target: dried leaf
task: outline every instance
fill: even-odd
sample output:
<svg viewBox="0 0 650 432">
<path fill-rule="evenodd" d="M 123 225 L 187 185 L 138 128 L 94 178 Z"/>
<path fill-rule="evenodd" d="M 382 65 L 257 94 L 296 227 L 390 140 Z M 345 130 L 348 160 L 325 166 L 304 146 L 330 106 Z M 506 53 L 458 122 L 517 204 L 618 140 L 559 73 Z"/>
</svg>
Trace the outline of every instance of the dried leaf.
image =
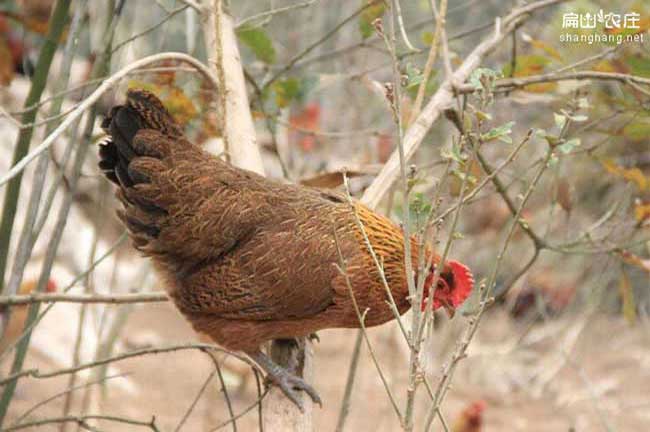
<svg viewBox="0 0 650 432">
<path fill-rule="evenodd" d="M 300 180 L 300 184 L 307 186 L 330 189 L 335 188 L 343 184 L 343 173 L 349 178 L 358 177 L 368 175 L 375 175 L 379 172 L 379 168 L 373 168 L 369 167 L 367 168 L 361 168 L 357 170 L 352 170 L 327 172 L 315 175 L 315 176 Z"/>
<path fill-rule="evenodd" d="M 647 137 L 650 136 L 650 118 L 645 116 L 640 117 L 634 121 L 629 123 L 623 128 L 622 133 L 625 137 L 632 141 L 637 142 L 641 142 L 647 140 Z"/>
<path fill-rule="evenodd" d="M 635 183 L 640 190 L 643 191 L 647 189 L 648 185 L 648 180 L 643 173 L 639 168 L 626 168 L 618 166 L 615 162 L 609 159 L 602 159 L 601 163 L 607 172 L 623 178 L 628 181 Z"/>
<path fill-rule="evenodd" d="M 629 324 L 634 325 L 636 322 L 636 306 L 634 296 L 633 288 L 629 279 L 625 271 L 622 271 L 621 278 L 619 285 L 619 289 L 621 297 L 622 303 L 622 311 L 623 315 Z"/>
<path fill-rule="evenodd" d="M 648 219 L 650 219 L 650 202 L 648 203 L 640 202 L 636 202 L 634 210 L 635 218 L 639 223 L 643 222 Z"/>
<path fill-rule="evenodd" d="M 523 56 L 518 56 L 515 69 L 513 76 L 518 77 L 523 77 L 540 74 L 544 70 L 545 66 L 551 62 L 550 58 L 540 55 L 527 55 Z M 509 63 L 504 66 L 502 71 L 504 76 L 511 76 L 512 67 L 510 63 Z"/>
<path fill-rule="evenodd" d="M 9 85 L 13 79 L 14 75 L 14 62 L 13 57 L 11 51 L 7 42 L 4 38 L 0 37 L 0 85 Z"/>
<path fill-rule="evenodd" d="M 624 250 L 618 253 L 626 264 L 630 264 L 646 272 L 650 273 L 650 259 L 643 259 L 632 253 L 628 251 Z"/>
<path fill-rule="evenodd" d="M 560 178 L 557 183 L 556 188 L 556 198 L 558 203 L 562 209 L 568 213 L 572 210 L 572 200 L 570 184 L 566 178 Z"/>
<path fill-rule="evenodd" d="M 534 47 L 543 50 L 547 54 L 553 58 L 557 60 L 562 61 L 562 57 L 558 51 L 555 48 L 543 41 L 534 39 L 532 39 L 528 42 Z"/>
</svg>

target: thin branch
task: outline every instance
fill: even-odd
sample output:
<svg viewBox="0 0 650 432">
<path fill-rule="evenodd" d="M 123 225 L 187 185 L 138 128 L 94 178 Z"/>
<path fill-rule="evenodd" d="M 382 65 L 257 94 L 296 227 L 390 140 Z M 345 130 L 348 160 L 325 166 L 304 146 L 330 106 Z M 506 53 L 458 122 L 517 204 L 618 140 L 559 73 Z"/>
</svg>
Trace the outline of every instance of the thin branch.
<svg viewBox="0 0 650 432">
<path fill-rule="evenodd" d="M 140 32 L 135 34 L 121 42 L 116 44 L 112 51 L 112 54 L 116 52 L 124 46 L 143 36 L 144 36 L 154 31 L 159 28 L 165 23 L 176 15 L 182 12 L 190 7 L 188 3 L 175 9 L 171 11 L 161 20 L 157 23 L 151 26 Z"/>
<path fill-rule="evenodd" d="M 646 78 L 634 75 L 622 73 L 590 71 L 581 71 L 579 72 L 554 72 L 526 77 L 500 79 L 495 81 L 495 90 L 503 91 L 507 91 L 533 84 L 571 80 L 582 80 L 591 79 L 609 81 L 616 81 L 630 86 L 637 85 L 641 85 L 650 86 L 650 78 Z M 459 87 L 458 91 L 463 94 L 472 93 L 477 90 L 471 85 L 466 84 Z M 638 87 L 633 87 L 649 96 L 650 90 L 645 89 Z"/>
<path fill-rule="evenodd" d="M 353 12 L 353 13 L 338 24 L 331 30 L 324 35 L 301 52 L 296 55 L 283 67 L 278 71 L 262 86 L 262 90 L 266 90 L 269 86 L 291 69 L 297 63 L 316 48 L 337 33 L 340 29 L 360 15 L 364 10 L 382 0 L 374 0 L 366 3 Z"/>
<path fill-rule="evenodd" d="M 174 430 L 174 432 L 179 432 L 189 417 L 210 383 L 216 374 L 218 369 L 215 368 L 208 376 L 199 390 L 196 395 L 192 402 L 182 417 L 178 424 Z M 233 429 L 236 431 L 236 428 Z"/>
<path fill-rule="evenodd" d="M 317 2 L 319 0 L 309 0 L 304 2 L 291 5 L 283 7 L 280 7 L 256 14 L 249 17 L 243 19 L 235 25 L 237 29 L 238 29 L 251 22 L 266 18 L 275 16 L 275 15 L 298 9 L 306 8 Z"/>
<path fill-rule="evenodd" d="M 38 102 L 46 86 L 50 69 L 57 47 L 57 42 L 63 33 L 70 5 L 70 0 L 59 0 L 53 7 L 52 14 L 44 44 L 40 51 L 34 74 L 32 78 L 29 92 L 25 101 L 25 106 L 29 106 Z M 9 185 L 4 195 L 2 215 L 0 223 L 0 292 L 4 292 L 5 274 L 13 229 L 21 187 L 22 174 L 19 174 Z M 20 130 L 14 149 L 12 160 L 12 165 L 16 165 L 28 152 L 34 128 Z M 33 123 L 38 111 L 34 109 L 25 113 L 22 120 L 23 123 Z M 0 413 L 0 426 L 4 417 L 4 413 Z"/>
<path fill-rule="evenodd" d="M 47 398 L 40 402 L 36 404 L 32 407 L 19 416 L 14 425 L 18 425 L 19 424 L 33 413 L 38 409 L 52 401 L 60 397 L 75 391 L 81 389 L 87 388 L 95 385 L 104 383 L 109 380 L 117 378 L 123 378 L 129 375 L 127 372 L 122 374 L 107 376 L 99 379 L 75 386 L 69 388 L 61 392 L 57 393 L 52 396 Z"/>
<path fill-rule="evenodd" d="M 155 424 L 155 417 L 148 421 L 141 421 L 124 417 L 111 416 L 107 415 L 78 415 L 80 416 L 68 415 L 70 416 L 57 417 L 39 420 L 34 421 L 11 426 L 3 429 L 4 432 L 8 432 L 54 424 L 67 423 L 76 423 L 80 426 L 88 430 L 96 430 L 88 424 L 88 420 L 99 420 L 108 421 L 135 426 L 148 428 L 153 431 L 159 431 Z"/>
<path fill-rule="evenodd" d="M 416 120 L 406 131 L 404 137 L 404 150 L 407 161 L 414 154 L 434 122 L 439 116 L 442 110 L 446 109 L 452 102 L 455 96 L 454 83 L 464 83 L 470 75 L 482 62 L 487 55 L 499 46 L 504 37 L 512 31 L 518 25 L 529 18 L 534 11 L 562 2 L 566 0 L 540 0 L 525 6 L 516 8 L 503 19 L 498 18 L 495 23 L 495 30 L 492 36 L 479 44 L 455 71 L 452 76 L 447 78 L 427 104 Z M 395 150 L 375 180 L 365 192 L 362 201 L 374 207 L 396 179 L 399 172 L 399 153 Z"/>
<path fill-rule="evenodd" d="M 41 153 L 49 148 L 60 135 L 78 118 L 82 115 L 84 111 L 93 105 L 107 91 L 114 86 L 124 77 L 134 70 L 149 64 L 165 60 L 176 60 L 186 62 L 195 67 L 212 83 L 216 89 L 217 83 L 213 78 L 206 66 L 202 63 L 190 56 L 182 53 L 167 52 L 149 56 L 134 62 L 126 66 L 108 78 L 69 115 L 43 142 L 16 163 L 12 167 L 7 173 L 0 178 L 0 187 L 21 173 L 24 168 L 35 158 Z"/>
<path fill-rule="evenodd" d="M 442 30 L 446 24 L 446 18 L 447 0 L 441 0 L 441 9 L 436 18 L 436 27 L 426 63 L 425 66 L 422 77 L 422 81 L 419 86 L 408 123 L 410 125 L 416 118 L 420 112 L 424 97 L 428 81 L 429 81 L 433 67 L 436 61 L 440 37 L 442 33 Z M 432 9 L 436 8 L 435 4 L 436 0 L 431 0 Z"/>
<path fill-rule="evenodd" d="M 221 386 L 221 390 L 223 393 L 227 408 L 231 419 L 233 419 L 232 424 L 233 432 L 237 432 L 237 425 L 234 419 L 235 416 L 231 400 L 228 391 L 225 380 L 222 373 L 221 368 L 216 358 L 212 353 L 208 353 L 210 356 L 215 367 L 215 370 L 218 376 Z M 253 371 L 257 371 L 254 368 Z"/>
<path fill-rule="evenodd" d="M 145 355 L 165 353 L 192 349 L 204 352 L 213 351 L 228 354 L 252 366 L 256 365 L 246 357 L 231 352 L 213 345 L 200 343 L 186 344 L 174 345 L 166 347 L 156 347 L 143 349 L 124 353 L 104 359 L 86 363 L 73 367 L 61 369 L 50 372 L 42 372 L 38 369 L 28 369 L 8 376 L 0 381 L 0 387 L 8 383 L 20 378 L 28 377 L 36 379 L 45 379 L 77 372 L 83 370 L 128 359 Z"/>
<path fill-rule="evenodd" d="M 499 252 L 498 253 L 486 286 L 487 290 L 481 301 L 479 309 L 475 317 L 471 318 L 466 331 L 457 349 L 454 353 L 450 362 L 444 370 L 440 383 L 436 391 L 433 403 L 426 416 L 426 425 L 425 430 L 430 430 L 434 417 L 442 402 L 450 386 L 456 367 L 461 360 L 467 356 L 466 351 L 476 332 L 481 319 L 486 308 L 492 301 L 490 295 L 495 284 L 497 275 L 503 258 L 519 220 L 521 214 L 547 167 L 550 159 L 553 153 L 553 149 L 549 147 L 544 160 L 523 196 L 520 204 L 514 216 Z"/>
<path fill-rule="evenodd" d="M 396 400 L 391 390 L 387 380 L 382 370 L 366 332 L 365 323 L 365 316 L 368 310 L 366 309 L 362 314 L 359 308 L 350 280 L 347 269 L 347 264 L 341 250 L 336 230 L 334 230 L 333 233 L 339 259 L 339 263 L 336 267 L 339 273 L 344 277 L 353 306 L 358 318 L 362 335 L 365 341 L 371 357 L 382 382 L 394 410 L 401 424 L 405 423 L 403 417 L 396 402 Z"/>
<path fill-rule="evenodd" d="M 420 52 L 421 50 L 414 47 L 411 43 L 409 39 L 404 25 L 401 7 L 399 0 L 392 0 L 401 36 L 405 44 L 410 51 L 415 52 Z"/>
<path fill-rule="evenodd" d="M 531 129 L 522 141 L 521 141 L 502 163 L 485 176 L 477 186 L 469 193 L 465 197 L 462 201 L 462 205 L 465 204 L 473 199 L 485 186 L 487 182 L 491 181 L 506 167 L 512 163 L 520 151 L 530 140 L 533 131 Z M 458 202 L 440 214 L 433 223 L 437 223 L 443 220 L 461 204 L 461 202 Z"/>
<path fill-rule="evenodd" d="M 150 303 L 165 302 L 170 301 L 167 293 L 163 291 L 158 292 L 126 294 L 72 294 L 50 293 L 34 293 L 26 295 L 0 296 L 0 305 L 5 305 L 9 306 L 38 303 L 55 303 L 59 302 L 68 303 L 80 303 L 84 304 L 93 303 L 121 304 L 142 303 Z"/>
<path fill-rule="evenodd" d="M 342 400 L 336 427 L 335 432 L 343 432 L 346 420 L 350 410 L 352 391 L 354 386 L 357 368 L 360 357 L 360 352 L 361 344 L 364 338 L 363 331 L 359 330 L 356 337 L 348 371 L 348 375 Z"/>
<path fill-rule="evenodd" d="M 256 407 L 261 406 L 262 402 L 269 392 L 269 388 L 267 387 L 259 398 L 253 403 L 237 415 L 209 430 L 209 432 L 213 432 L 218 430 L 234 422 L 242 417 L 248 413 Z"/>
</svg>

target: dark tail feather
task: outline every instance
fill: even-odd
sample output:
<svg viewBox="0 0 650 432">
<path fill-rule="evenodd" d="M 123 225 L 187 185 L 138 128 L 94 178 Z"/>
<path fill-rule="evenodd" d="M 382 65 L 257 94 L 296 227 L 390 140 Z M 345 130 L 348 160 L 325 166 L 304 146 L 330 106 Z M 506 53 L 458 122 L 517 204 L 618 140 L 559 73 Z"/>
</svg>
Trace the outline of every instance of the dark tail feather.
<svg viewBox="0 0 650 432">
<path fill-rule="evenodd" d="M 120 186 L 125 187 L 133 186 L 135 182 L 129 177 L 128 168 L 129 163 L 137 154 L 133 147 L 133 140 L 138 131 L 142 129 L 151 129 L 157 131 L 170 138 L 177 138 L 183 135 L 182 130 L 157 97 L 151 93 L 144 90 L 132 89 L 127 92 L 127 99 L 126 104 L 113 107 L 102 123 L 102 127 L 111 137 L 100 145 L 100 159 L 99 166 L 108 179 Z"/>
<path fill-rule="evenodd" d="M 121 188 L 118 195 L 124 206 L 124 210 L 117 213 L 127 226 L 137 247 L 146 251 L 155 247 L 154 242 L 160 232 L 159 226 L 167 216 L 166 203 L 161 200 L 155 202 L 151 197 L 160 197 L 164 182 L 161 174 L 169 168 L 164 161 L 169 154 L 169 143 L 178 141 L 182 136 L 182 130 L 156 97 L 151 93 L 140 90 L 129 90 L 125 104 L 113 107 L 101 126 L 111 136 L 100 145 L 99 152 L 100 159 L 99 166 L 107 178 Z"/>
</svg>

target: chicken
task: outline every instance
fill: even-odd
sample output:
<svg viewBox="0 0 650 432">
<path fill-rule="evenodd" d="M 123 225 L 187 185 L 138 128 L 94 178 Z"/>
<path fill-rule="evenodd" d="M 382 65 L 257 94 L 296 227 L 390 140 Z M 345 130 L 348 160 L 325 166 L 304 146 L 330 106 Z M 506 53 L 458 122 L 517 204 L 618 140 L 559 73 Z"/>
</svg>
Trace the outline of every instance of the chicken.
<svg viewBox="0 0 650 432">
<path fill-rule="evenodd" d="M 12 307 L 8 322 L 0 340 L 0 353 L 4 353 L 8 349 L 12 347 L 17 343 L 23 332 L 27 318 L 29 305 L 17 305 Z M 22 283 L 18 291 L 18 295 L 27 295 L 33 292 L 37 285 L 37 280 L 29 280 Z M 56 292 L 57 287 L 54 281 L 49 280 L 45 289 L 48 293 Z M 0 310 L 0 314 L 4 313 Z"/>
<path fill-rule="evenodd" d="M 462 410 L 454 422 L 451 428 L 451 432 L 479 432 L 482 430 L 483 420 L 483 413 L 486 407 L 485 401 L 480 400 L 472 403 Z"/>
<path fill-rule="evenodd" d="M 150 257 L 159 276 L 164 280 L 168 294 L 196 331 L 206 334 L 215 342 L 231 350 L 244 352 L 256 362 L 293 402 L 300 406 L 294 389 L 303 390 L 316 402 L 320 403 L 320 397 L 308 383 L 276 364 L 260 350 L 262 344 L 272 339 L 291 339 L 308 335 L 325 328 L 356 328 L 360 326 L 345 278 L 336 267 L 340 263 L 339 250 L 346 261 L 349 280 L 360 310 L 367 310 L 365 326 L 375 326 L 395 318 L 387 303 L 387 294 L 355 218 L 356 211 L 381 262 L 397 308 L 401 314 L 410 308 L 404 266 L 404 242 L 402 228 L 359 203 L 352 209 L 345 197 L 329 191 L 272 181 L 249 171 L 233 167 L 187 140 L 179 126 L 154 95 L 145 91 L 131 89 L 127 94 L 127 104 L 114 107 L 101 125 L 110 136 L 100 147 L 100 168 L 109 179 L 118 186 L 117 195 L 124 207 L 117 214 L 128 228 L 134 247 Z M 473 286 L 472 274 L 463 264 L 449 260 L 442 269 L 432 305 L 453 310 L 467 298 Z M 440 258 L 427 250 L 426 296 L 433 282 L 433 271 Z M 413 239 L 413 260 L 417 263 L 418 251 Z"/>
<path fill-rule="evenodd" d="M 510 306 L 510 315 L 516 319 L 527 317 L 533 312 L 541 318 L 545 316 L 556 316 L 562 313 L 574 300 L 579 284 L 578 278 L 574 275 L 557 271 L 549 267 L 545 267 L 537 271 L 532 272 L 526 279 L 522 286 L 509 292 L 506 298 Z"/>
</svg>

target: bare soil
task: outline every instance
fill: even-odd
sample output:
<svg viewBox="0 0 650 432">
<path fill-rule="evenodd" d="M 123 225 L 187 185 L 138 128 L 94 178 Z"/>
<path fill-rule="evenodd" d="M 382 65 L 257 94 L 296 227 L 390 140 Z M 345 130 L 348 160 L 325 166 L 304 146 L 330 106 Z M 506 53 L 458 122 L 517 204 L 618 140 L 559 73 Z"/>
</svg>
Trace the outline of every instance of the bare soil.
<svg viewBox="0 0 650 432">
<path fill-rule="evenodd" d="M 486 316 L 479 334 L 459 368 L 442 411 L 451 425 L 462 409 L 473 401 L 486 401 L 483 431 L 641 431 L 650 430 L 650 334 L 647 322 L 631 327 L 624 320 L 610 317 L 567 317 L 547 323 L 528 324 L 511 320 L 498 310 Z M 145 421 L 154 416 L 161 431 L 174 431 L 213 368 L 210 359 L 196 350 L 135 357 L 119 363 L 119 373 L 126 373 L 136 389 L 132 393 L 116 384 L 118 379 L 109 379 L 102 388 L 94 386 L 88 413 L 120 416 Z M 315 431 L 327 431 L 335 428 L 355 334 L 354 329 L 322 331 L 316 346 L 316 386 L 323 398 L 323 408 L 314 408 Z M 382 432 L 399 430 L 399 425 L 368 352 L 364 346 L 346 430 Z M 170 305 L 145 305 L 135 310 L 129 319 L 125 333 L 129 347 L 151 343 L 163 345 L 193 341 L 196 337 L 188 325 Z M 401 407 L 405 403 L 408 356 L 393 325 L 386 325 L 369 331 L 376 353 Z M 218 380 L 214 379 L 183 426 L 185 431 L 207 431 L 229 419 Z M 46 379 L 22 379 L 10 411 L 9 426 L 32 405 L 67 389 L 68 376 Z M 235 413 L 239 413 L 257 399 L 255 380 L 250 369 L 229 358 L 226 363 L 226 378 Z M 434 365 L 429 381 L 436 385 L 444 362 L 449 358 L 447 342 L 466 325 L 465 319 L 458 318 L 444 326 L 428 356 Z M 39 408 L 27 421 L 61 416 L 64 397 L 59 397 Z M 238 431 L 257 431 L 257 410 L 253 410 L 237 421 Z M 415 415 L 417 430 L 421 430 L 425 419 L 428 399 L 422 387 Z M 30 352 L 26 367 L 49 371 L 53 367 L 40 355 Z M 101 421 L 95 424 L 100 430 L 115 431 L 146 430 L 135 426 Z M 72 413 L 79 412 L 81 391 L 77 391 Z M 60 426 L 49 425 L 28 430 L 56 431 Z M 443 430 L 438 422 L 433 430 Z M 222 430 L 233 430 L 229 424 Z"/>
</svg>

